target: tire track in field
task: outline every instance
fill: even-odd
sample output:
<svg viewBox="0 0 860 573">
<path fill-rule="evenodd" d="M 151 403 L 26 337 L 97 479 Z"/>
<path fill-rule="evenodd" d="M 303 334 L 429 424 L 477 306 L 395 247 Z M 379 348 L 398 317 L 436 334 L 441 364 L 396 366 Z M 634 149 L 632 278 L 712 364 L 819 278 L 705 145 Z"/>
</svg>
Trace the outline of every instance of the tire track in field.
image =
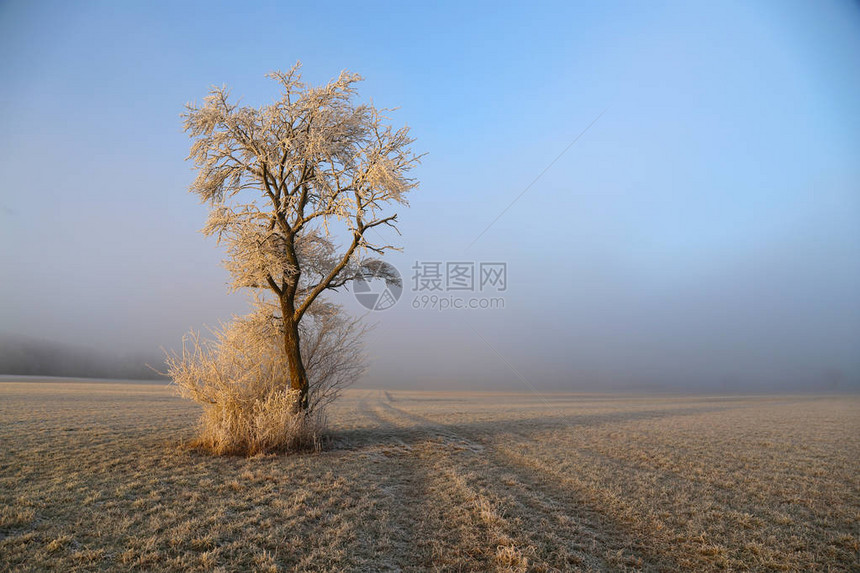
<svg viewBox="0 0 860 573">
<path fill-rule="evenodd" d="M 420 513 L 411 509 L 423 504 L 427 494 L 427 485 L 425 479 L 408 457 L 412 450 L 399 436 L 398 428 L 378 415 L 372 403 L 378 402 L 378 392 L 368 390 L 358 399 L 357 410 L 368 425 L 353 434 L 346 448 L 363 459 L 360 463 L 363 469 L 362 481 L 358 486 L 362 493 L 372 499 L 377 510 L 372 517 L 374 533 L 365 543 L 373 544 L 376 551 L 375 570 L 384 571 L 408 571 L 413 569 L 416 563 L 425 560 L 421 540 L 424 526 Z"/>
<path fill-rule="evenodd" d="M 554 470 L 549 463 L 538 461 L 518 451 L 517 447 L 520 443 L 494 445 L 490 450 L 491 462 L 494 473 L 505 476 L 508 483 L 516 493 L 514 503 L 519 503 L 544 515 L 538 519 L 541 527 L 552 527 L 555 523 L 561 528 L 561 532 L 541 533 L 549 549 L 562 538 L 572 554 L 581 558 L 585 563 L 600 570 L 624 568 L 651 570 L 679 570 L 677 564 L 671 562 L 663 555 L 653 553 L 642 540 L 626 530 L 625 526 L 607 515 L 603 505 L 583 493 L 583 485 L 574 478 Z M 514 434 L 506 434 L 515 440 Z"/>
<path fill-rule="evenodd" d="M 660 516 L 636 506 L 636 484 L 654 484 L 671 491 L 674 498 L 683 495 L 688 501 L 682 505 L 689 507 L 699 504 L 716 505 L 719 509 L 721 525 L 732 516 L 751 517 L 765 523 L 772 522 L 781 515 L 776 508 L 765 507 L 750 500 L 733 489 L 721 486 L 708 475 L 692 476 L 675 469 L 671 463 L 652 464 L 649 458 L 645 461 L 614 456 L 579 444 L 568 435 L 552 436 L 552 445 L 548 450 L 543 444 L 547 441 L 521 432 L 507 432 L 508 440 L 491 449 L 508 460 L 503 462 L 541 476 L 540 483 L 548 484 L 559 483 L 574 492 L 580 492 L 586 504 L 595 507 L 612 507 L 618 521 L 638 524 L 640 545 L 644 540 L 643 553 L 650 556 L 665 569 L 711 569 L 716 567 L 709 547 L 720 547 L 732 542 L 725 542 L 719 529 L 714 533 L 704 525 L 694 531 L 709 531 L 707 546 L 703 533 L 701 538 L 680 526 L 670 523 L 667 528 L 663 522 L 666 514 Z M 592 467 L 610 468 L 604 481 L 595 478 L 594 473 L 579 475 L 576 470 L 577 462 Z M 673 445 L 673 450 L 692 456 L 693 449 Z M 672 549 L 667 552 L 657 554 L 652 548 L 659 546 Z M 752 527 L 740 520 L 736 527 Z M 620 475 L 629 476 L 623 480 L 612 479 Z M 642 494 L 646 499 L 652 494 L 646 491 Z M 629 477 L 633 473 L 638 474 L 635 478 Z M 564 459 L 558 464 L 557 458 Z"/>
<path fill-rule="evenodd" d="M 465 562 L 467 570 L 550 571 L 554 568 L 528 556 L 505 532 L 510 527 L 503 527 L 504 521 L 492 501 L 470 485 L 471 476 L 462 470 L 470 465 L 468 460 L 478 457 L 483 451 L 483 446 L 423 417 L 411 414 L 391 404 L 387 392 L 374 405 L 377 415 L 389 424 L 409 430 L 421 471 L 426 472 L 430 489 L 425 510 L 439 526 L 431 531 L 433 549 L 432 560 L 427 565 L 444 571 L 448 563 L 460 570 Z"/>
<path fill-rule="evenodd" d="M 371 470 L 367 480 L 376 485 L 374 494 L 387 521 L 385 531 L 385 547 L 381 554 L 385 559 L 379 569 L 411 571 L 436 571 L 461 570 L 465 563 L 468 570 L 488 570 L 489 558 L 484 541 L 487 531 L 475 527 L 476 514 L 460 511 L 466 503 L 461 492 L 452 483 L 449 475 L 440 464 L 447 456 L 447 451 L 437 435 L 420 425 L 392 414 L 385 406 L 388 397 L 384 392 L 365 395 L 358 403 L 363 415 L 372 425 L 355 454 L 369 459 Z"/>
<path fill-rule="evenodd" d="M 519 571 L 566 571 L 575 568 L 594 570 L 606 570 L 609 564 L 598 556 L 592 544 L 586 548 L 553 534 L 559 523 L 568 520 L 561 507 L 512 478 L 510 472 L 502 473 L 489 463 L 482 437 L 468 437 L 430 419 L 383 401 L 379 405 L 390 416 L 399 418 L 402 423 L 424 428 L 424 432 L 435 439 L 442 447 L 437 450 L 437 469 L 449 483 L 459 489 L 467 503 L 464 509 L 472 512 L 487 530 L 486 551 L 497 569 Z M 507 488 L 499 488 L 500 483 L 506 484 Z"/>
<path fill-rule="evenodd" d="M 379 401 L 378 391 L 366 390 L 359 399 L 357 406 L 357 413 L 368 423 L 359 429 L 350 431 L 350 438 L 340 445 L 345 449 L 359 449 L 370 455 L 382 453 L 388 453 L 391 448 L 400 448 L 406 451 L 410 449 L 403 439 L 403 431 L 378 415 L 377 408 L 370 405 L 371 401 L 375 403 Z"/>
<path fill-rule="evenodd" d="M 654 550 L 657 545 L 673 546 L 669 531 L 653 520 L 646 519 L 645 534 L 633 531 L 629 525 L 633 520 L 623 489 L 614 493 L 608 484 L 595 484 L 580 476 L 576 464 L 571 464 L 565 443 L 569 440 L 563 436 L 551 436 L 552 446 L 547 450 L 548 439 L 529 435 L 528 428 L 510 428 L 495 436 L 487 449 L 494 466 L 511 472 L 519 482 L 531 487 L 542 496 L 565 508 L 579 519 L 585 519 L 602 539 L 595 539 L 606 546 L 601 549 L 608 558 L 611 568 L 626 567 L 643 568 L 647 570 L 680 570 L 685 568 L 676 561 L 675 556 Z M 664 475 L 657 470 L 642 468 L 571 443 L 569 448 L 582 456 L 580 461 L 589 466 L 602 467 L 608 465 L 617 473 L 640 471 L 655 479 Z M 693 412 L 684 411 L 672 412 L 672 416 L 689 415 Z M 614 516 L 607 515 L 610 507 L 615 507 Z M 638 515 L 634 521 L 640 521 L 645 518 Z"/>
<path fill-rule="evenodd" d="M 568 570 L 572 567 L 599 570 L 626 568 L 656 570 L 677 568 L 663 555 L 654 555 L 638 540 L 588 502 L 570 483 L 537 469 L 530 460 L 511 455 L 510 447 L 497 445 L 499 434 L 445 426 L 387 402 L 381 402 L 381 408 L 415 424 L 423 425 L 433 434 L 452 444 L 475 444 L 481 449 L 469 448 L 474 455 L 449 456 L 451 478 L 462 480 L 461 488 L 474 491 L 483 514 L 489 513 L 492 520 L 496 521 L 497 537 L 516 549 L 520 561 L 544 569 Z M 503 436 L 539 442 L 523 435 L 507 431 Z"/>
</svg>

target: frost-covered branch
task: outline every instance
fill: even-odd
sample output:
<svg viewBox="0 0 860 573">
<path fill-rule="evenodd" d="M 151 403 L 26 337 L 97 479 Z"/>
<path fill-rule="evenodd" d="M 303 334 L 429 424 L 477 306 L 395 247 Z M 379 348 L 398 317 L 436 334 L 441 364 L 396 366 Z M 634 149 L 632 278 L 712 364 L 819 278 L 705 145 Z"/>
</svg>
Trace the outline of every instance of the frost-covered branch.
<svg viewBox="0 0 860 573">
<path fill-rule="evenodd" d="M 325 85 L 313 87 L 301 82 L 300 63 L 287 71 L 268 74 L 280 87 L 280 98 L 270 105 L 252 107 L 233 102 L 226 87 L 213 87 L 201 105 L 187 104 L 184 116 L 184 128 L 193 142 L 188 158 L 198 171 L 190 189 L 212 208 L 203 233 L 216 236 L 227 252 L 226 269 L 230 272 L 232 289 L 267 290 L 274 294 L 283 324 L 282 338 L 291 387 L 302 392 L 303 408 L 308 408 L 308 379 L 300 340 L 307 334 L 300 326 L 301 319 L 322 320 L 316 306 L 323 292 L 345 286 L 356 274 L 366 253 L 382 254 L 396 247 L 378 240 L 367 231 L 385 225 L 396 230 L 397 215 L 388 209 L 407 204 L 406 195 L 419 184 L 408 175 L 421 158 L 412 152 L 408 127 L 392 128 L 385 110 L 357 101 L 359 76 L 345 71 Z M 345 241 L 339 248 L 338 236 Z"/>
</svg>

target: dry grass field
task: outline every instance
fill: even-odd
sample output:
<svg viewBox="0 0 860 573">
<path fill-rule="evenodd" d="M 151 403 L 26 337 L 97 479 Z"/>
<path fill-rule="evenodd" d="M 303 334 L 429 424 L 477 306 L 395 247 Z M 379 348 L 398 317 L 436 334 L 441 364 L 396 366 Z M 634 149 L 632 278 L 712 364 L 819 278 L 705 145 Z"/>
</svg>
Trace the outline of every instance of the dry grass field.
<svg viewBox="0 0 860 573">
<path fill-rule="evenodd" d="M 169 388 L 153 384 L 2 382 L 0 396 L 0 570 L 101 570 L 418 571 L 721 570 L 860 571 L 860 397 L 763 396 L 747 397 L 564 395 L 349 391 L 332 414 L 333 436 L 325 452 L 291 457 L 217 458 L 186 448 L 196 415 L 195 407 L 174 397 Z"/>
</svg>

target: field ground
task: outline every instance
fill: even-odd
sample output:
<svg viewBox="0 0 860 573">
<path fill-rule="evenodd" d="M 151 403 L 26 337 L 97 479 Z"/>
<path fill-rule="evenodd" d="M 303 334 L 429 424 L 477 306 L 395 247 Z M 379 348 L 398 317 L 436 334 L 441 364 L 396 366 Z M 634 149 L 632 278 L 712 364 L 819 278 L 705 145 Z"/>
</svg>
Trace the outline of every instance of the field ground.
<svg viewBox="0 0 860 573">
<path fill-rule="evenodd" d="M 148 384 L 2 382 L 0 390 L 0 570 L 95 570 L 430 571 L 677 570 L 860 570 L 860 396 L 768 396 L 748 397 L 565 395 L 349 391 L 331 415 L 334 436 L 327 452 L 289 457 L 215 458 L 184 447 L 193 430 L 196 408 L 174 397 L 168 387 Z"/>
</svg>

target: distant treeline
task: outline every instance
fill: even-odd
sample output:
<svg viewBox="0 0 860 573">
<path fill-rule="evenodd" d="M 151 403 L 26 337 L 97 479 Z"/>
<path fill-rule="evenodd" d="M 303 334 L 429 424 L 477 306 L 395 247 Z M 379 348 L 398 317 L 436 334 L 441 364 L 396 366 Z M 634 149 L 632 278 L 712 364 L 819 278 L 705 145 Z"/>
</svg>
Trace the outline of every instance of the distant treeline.
<svg viewBox="0 0 860 573">
<path fill-rule="evenodd" d="M 114 356 L 86 348 L 43 340 L 2 336 L 0 340 L 0 374 L 16 375 L 52 376 L 121 379 L 164 379 L 160 375 L 147 366 L 147 364 L 163 372 L 163 359 L 156 354 L 151 356 L 131 355 Z"/>
</svg>

